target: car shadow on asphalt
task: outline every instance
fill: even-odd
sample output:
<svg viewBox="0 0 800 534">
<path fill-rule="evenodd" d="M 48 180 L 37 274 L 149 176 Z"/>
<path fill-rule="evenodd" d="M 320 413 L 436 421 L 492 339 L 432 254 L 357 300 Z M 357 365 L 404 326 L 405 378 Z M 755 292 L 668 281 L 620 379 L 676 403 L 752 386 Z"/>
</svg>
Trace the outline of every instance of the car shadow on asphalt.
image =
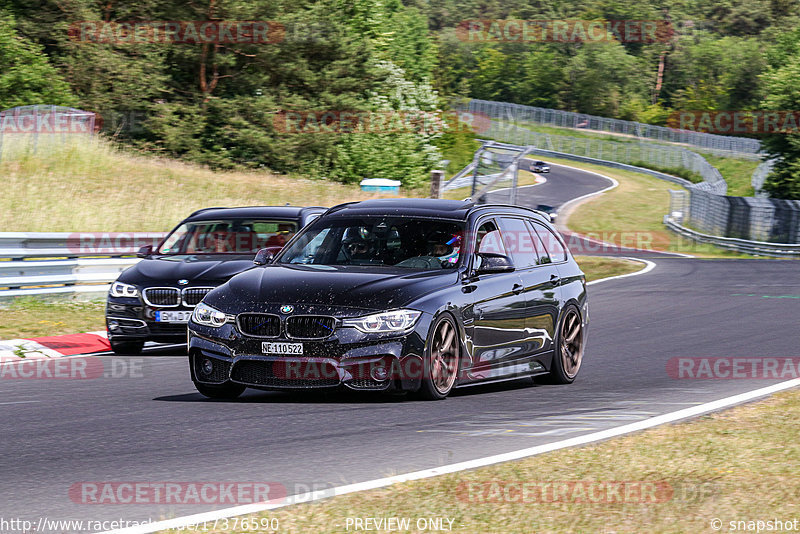
<svg viewBox="0 0 800 534">
<path fill-rule="evenodd" d="M 262 391 L 251 389 L 237 399 L 209 399 L 196 392 L 156 397 L 153 401 L 171 402 L 239 403 L 304 404 L 393 404 L 405 402 L 425 402 L 413 394 L 405 393 L 394 394 L 377 392 L 340 390 L 327 392 L 317 391 Z M 511 392 L 519 390 L 536 388 L 545 386 L 534 382 L 529 378 L 522 378 L 517 380 L 458 388 L 453 390 L 448 398 L 455 399 L 495 393 Z"/>
</svg>

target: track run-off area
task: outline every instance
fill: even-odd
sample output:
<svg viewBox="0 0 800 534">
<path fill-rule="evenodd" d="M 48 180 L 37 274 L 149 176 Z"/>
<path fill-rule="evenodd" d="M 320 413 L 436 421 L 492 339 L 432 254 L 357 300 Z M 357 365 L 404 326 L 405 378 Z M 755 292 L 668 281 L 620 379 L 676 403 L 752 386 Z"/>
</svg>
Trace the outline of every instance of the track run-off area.
<svg viewBox="0 0 800 534">
<path fill-rule="evenodd" d="M 194 391 L 183 349 L 154 349 L 139 357 L 93 356 L 107 369 L 119 369 L 84 380 L 0 380 L 3 460 L 0 464 L 0 490 L 4 498 L 3 516 L 34 521 L 78 519 L 154 521 L 232 507 L 230 503 L 172 504 L 153 502 L 138 504 L 88 503 L 85 490 L 111 483 L 264 483 L 286 495 L 301 494 L 528 449 L 636 423 L 790 380 L 783 364 L 799 361 L 800 335 L 795 325 L 800 311 L 800 277 L 794 261 L 757 259 L 700 259 L 622 250 L 618 255 L 644 257 L 653 263 L 646 273 L 593 283 L 589 289 L 588 343 L 581 373 L 573 385 L 562 386 L 538 385 L 528 379 L 457 389 L 443 402 L 421 402 L 398 397 L 366 393 L 295 394 L 249 390 L 236 401 L 211 401 Z M 597 174 L 554 164 L 545 183 L 520 189 L 519 204 L 560 206 L 571 200 L 606 189 L 613 183 Z M 779 365 L 764 376 L 764 365 Z"/>
</svg>

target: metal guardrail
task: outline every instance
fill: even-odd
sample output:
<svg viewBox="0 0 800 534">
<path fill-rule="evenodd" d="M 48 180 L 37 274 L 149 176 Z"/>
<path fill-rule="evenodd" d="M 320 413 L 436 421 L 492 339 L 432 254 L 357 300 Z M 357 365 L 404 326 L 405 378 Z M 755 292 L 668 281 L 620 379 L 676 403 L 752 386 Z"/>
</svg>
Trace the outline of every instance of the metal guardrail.
<svg viewBox="0 0 800 534">
<path fill-rule="evenodd" d="M 699 232 L 683 226 L 678 223 L 669 215 L 664 215 L 664 224 L 671 230 L 676 233 L 685 237 L 701 243 L 707 243 L 730 250 L 753 255 L 763 255 L 777 257 L 796 257 L 800 258 L 800 244 L 772 243 L 768 242 L 754 241 L 710 235 Z"/>
<path fill-rule="evenodd" d="M 139 261 L 134 255 L 142 245 L 160 242 L 165 233 L 118 233 L 114 234 L 82 233 L 62 233 L 0 232 L 0 258 L 8 259 L 0 262 L 0 299 L 29 295 L 54 295 L 95 293 L 100 294 L 108 291 L 109 283 L 114 281 L 121 272 Z"/>
<path fill-rule="evenodd" d="M 574 112 L 477 99 L 473 99 L 466 103 L 457 103 L 454 108 L 484 115 L 496 120 L 515 125 L 536 124 L 609 134 L 641 140 L 645 139 L 659 142 L 681 144 L 717 154 L 748 159 L 760 159 L 761 143 L 757 140 L 748 138 L 719 135 L 671 128 Z"/>
</svg>

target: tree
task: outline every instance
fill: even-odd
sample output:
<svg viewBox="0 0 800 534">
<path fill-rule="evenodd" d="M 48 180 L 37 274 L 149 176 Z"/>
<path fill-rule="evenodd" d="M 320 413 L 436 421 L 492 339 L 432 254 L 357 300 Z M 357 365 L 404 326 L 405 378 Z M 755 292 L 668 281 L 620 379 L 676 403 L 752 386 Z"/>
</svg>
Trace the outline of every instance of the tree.
<svg viewBox="0 0 800 534">
<path fill-rule="evenodd" d="M 17 32 L 14 17 L 0 11 L 0 110 L 23 105 L 45 104 L 62 105 L 74 105 L 77 100 L 71 93 L 68 85 L 49 62 L 41 47 L 20 36 Z"/>
</svg>

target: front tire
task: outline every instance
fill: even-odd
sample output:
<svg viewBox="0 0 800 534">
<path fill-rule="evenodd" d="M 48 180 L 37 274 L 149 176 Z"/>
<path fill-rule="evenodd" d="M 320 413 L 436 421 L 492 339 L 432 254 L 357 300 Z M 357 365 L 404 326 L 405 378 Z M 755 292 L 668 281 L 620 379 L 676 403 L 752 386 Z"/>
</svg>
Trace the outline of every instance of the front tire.
<svg viewBox="0 0 800 534">
<path fill-rule="evenodd" d="M 447 397 L 454 385 L 458 374 L 460 359 L 460 348 L 458 331 L 454 321 L 449 315 L 443 314 L 435 323 L 432 328 L 432 333 L 427 344 L 423 378 L 419 396 L 427 400 L 441 400 Z"/>
<path fill-rule="evenodd" d="M 581 366 L 584 352 L 584 332 L 582 319 L 578 308 L 571 304 L 565 308 L 560 321 L 556 341 L 556 345 L 550 372 L 546 377 L 549 383 L 560 384 L 568 384 L 574 381 Z"/>
<path fill-rule="evenodd" d="M 208 398 L 215 399 L 229 399 L 229 400 L 237 398 L 243 393 L 247 386 L 230 382 L 224 383 L 220 385 L 208 385 L 196 382 L 194 382 L 197 391 Z"/>
<path fill-rule="evenodd" d="M 113 339 L 109 340 L 111 350 L 118 355 L 137 355 L 142 352 L 144 345 L 144 341 L 115 341 Z"/>
</svg>

